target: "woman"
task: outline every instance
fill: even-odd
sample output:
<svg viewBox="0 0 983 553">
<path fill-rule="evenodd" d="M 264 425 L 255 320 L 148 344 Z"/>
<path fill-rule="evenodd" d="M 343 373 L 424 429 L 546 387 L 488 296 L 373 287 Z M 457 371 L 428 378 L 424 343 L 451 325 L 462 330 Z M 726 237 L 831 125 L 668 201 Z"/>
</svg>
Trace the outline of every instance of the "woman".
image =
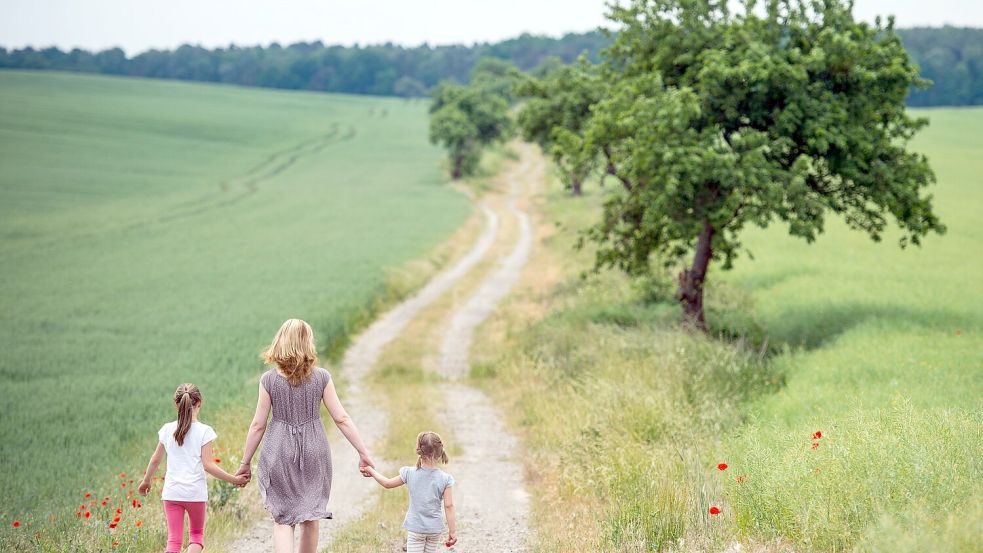
<svg viewBox="0 0 983 553">
<path fill-rule="evenodd" d="M 274 367 L 262 375 L 256 411 L 248 432 L 242 462 L 237 475 L 251 476 L 250 462 L 265 433 L 267 437 L 259 463 L 258 480 L 265 506 L 274 519 L 274 552 L 281 553 L 292 551 L 295 525 L 301 526 L 300 553 L 316 553 L 319 520 L 331 517 L 326 508 L 331 489 L 332 469 L 329 445 L 320 416 L 320 404 L 324 404 L 338 428 L 360 455 L 360 468 L 374 466 L 355 425 L 339 401 L 334 384 L 328 371 L 318 366 L 312 328 L 303 320 L 291 319 L 283 324 L 261 358 Z M 272 409 L 272 420 L 266 421 Z"/>
</svg>

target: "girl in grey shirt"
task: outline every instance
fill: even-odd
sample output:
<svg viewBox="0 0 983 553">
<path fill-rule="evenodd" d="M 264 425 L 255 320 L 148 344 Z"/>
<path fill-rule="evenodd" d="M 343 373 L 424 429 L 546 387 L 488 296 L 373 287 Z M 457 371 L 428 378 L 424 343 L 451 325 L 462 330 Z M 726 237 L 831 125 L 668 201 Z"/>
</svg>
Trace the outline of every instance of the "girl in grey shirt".
<svg viewBox="0 0 983 553">
<path fill-rule="evenodd" d="M 387 478 L 370 466 L 361 469 L 364 476 L 374 478 L 379 484 L 388 489 L 395 488 L 406 484 L 409 490 L 410 504 L 402 526 L 408 531 L 407 546 L 406 553 L 437 553 L 444 526 L 440 510 L 442 503 L 446 514 L 449 536 L 444 545 L 450 547 L 456 543 L 456 522 L 452 495 L 453 477 L 438 468 L 438 464 L 446 464 L 448 460 L 440 436 L 433 432 L 422 432 L 417 437 L 416 452 L 418 456 L 416 467 L 401 467 L 398 477 Z"/>
</svg>

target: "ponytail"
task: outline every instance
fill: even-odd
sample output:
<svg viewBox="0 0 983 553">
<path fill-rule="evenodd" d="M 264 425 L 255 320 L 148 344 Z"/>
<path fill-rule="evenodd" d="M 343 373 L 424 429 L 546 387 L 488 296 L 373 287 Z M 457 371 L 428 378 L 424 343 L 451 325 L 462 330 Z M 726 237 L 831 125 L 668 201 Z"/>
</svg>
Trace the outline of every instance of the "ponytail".
<svg viewBox="0 0 983 553">
<path fill-rule="evenodd" d="M 183 445 L 184 439 L 189 431 L 193 420 L 194 408 L 200 404 L 202 399 L 199 389 L 194 384 L 186 383 L 178 387 L 175 392 L 174 399 L 178 413 L 177 427 L 174 433 L 174 438 L 179 446 Z"/>
</svg>

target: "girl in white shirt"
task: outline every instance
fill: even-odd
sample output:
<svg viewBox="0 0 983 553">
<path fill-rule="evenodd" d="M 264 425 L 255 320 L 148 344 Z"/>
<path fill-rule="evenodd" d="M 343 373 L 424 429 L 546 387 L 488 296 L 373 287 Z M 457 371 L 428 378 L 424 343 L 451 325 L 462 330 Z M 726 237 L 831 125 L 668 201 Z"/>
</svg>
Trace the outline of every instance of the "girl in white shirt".
<svg viewBox="0 0 983 553">
<path fill-rule="evenodd" d="M 205 473 L 240 487 L 249 482 L 247 477 L 230 475 L 217 465 L 212 455 L 212 443 L 218 435 L 211 427 L 198 421 L 198 416 L 202 403 L 202 396 L 196 385 L 188 383 L 180 385 L 175 392 L 174 399 L 178 414 L 177 420 L 164 425 L 158 432 L 159 441 L 138 491 L 145 496 L 151 488 L 152 479 L 165 453 L 167 454 L 167 464 L 162 495 L 168 530 L 167 553 L 180 553 L 184 531 L 184 517 L 187 512 L 189 521 L 189 542 L 188 553 L 200 553 L 204 546 L 204 533 L 207 499 L 207 485 Z"/>
</svg>

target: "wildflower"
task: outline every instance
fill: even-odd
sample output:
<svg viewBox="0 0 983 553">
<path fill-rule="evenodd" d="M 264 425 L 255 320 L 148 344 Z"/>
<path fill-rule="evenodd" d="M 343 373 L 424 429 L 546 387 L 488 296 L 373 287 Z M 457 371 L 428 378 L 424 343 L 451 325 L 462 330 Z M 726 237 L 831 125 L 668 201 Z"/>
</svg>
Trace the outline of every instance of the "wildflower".
<svg viewBox="0 0 983 553">
<path fill-rule="evenodd" d="M 717 515 L 721 513 L 721 509 L 719 507 L 715 506 L 711 506 L 709 509 L 709 513 L 712 515 Z"/>
<path fill-rule="evenodd" d="M 961 331 L 960 329 L 956 329 L 955 334 L 956 337 L 961 336 Z"/>
<path fill-rule="evenodd" d="M 121 472 L 119 475 L 119 476 L 121 479 L 126 477 L 126 473 L 125 472 Z"/>
<path fill-rule="evenodd" d="M 142 522 L 141 520 L 137 520 L 135 523 L 135 526 L 138 527 L 142 526 Z"/>
<path fill-rule="evenodd" d="M 736 477 L 736 482 L 739 484 L 743 484 L 746 480 L 746 475 L 740 475 Z"/>
<path fill-rule="evenodd" d="M 717 469 L 721 471 L 723 471 L 727 469 L 728 467 L 729 466 L 725 463 L 721 463 L 717 465 Z"/>
<path fill-rule="evenodd" d="M 81 504 L 79 508 L 80 511 L 84 511 L 86 509 L 86 505 L 85 504 Z"/>
<path fill-rule="evenodd" d="M 219 457 L 215 457 L 213 460 L 216 464 L 220 464 L 221 463 L 221 459 Z"/>
<path fill-rule="evenodd" d="M 116 514 L 118 515 L 122 513 L 122 509 L 121 508 L 117 508 L 116 510 Z"/>
<path fill-rule="evenodd" d="M 12 523 L 12 527 L 15 528 L 16 528 L 20 527 L 21 523 L 19 520 L 14 520 Z"/>
<path fill-rule="evenodd" d="M 86 492 L 83 497 L 87 499 L 90 498 L 92 494 L 90 492 Z"/>
<path fill-rule="evenodd" d="M 121 482 L 120 486 L 122 487 L 126 487 L 127 483 L 125 482 Z"/>
<path fill-rule="evenodd" d="M 818 430 L 814 432 L 812 438 L 814 439 L 818 439 L 822 438 L 822 431 L 820 430 Z"/>
<path fill-rule="evenodd" d="M 113 541 L 112 544 L 113 547 L 115 547 L 119 545 L 119 542 L 117 541 Z"/>
<path fill-rule="evenodd" d="M 118 515 L 116 516 L 115 516 L 112 522 L 117 523 L 120 521 L 121 517 Z"/>
<path fill-rule="evenodd" d="M 107 526 L 111 529 L 115 529 L 118 525 L 118 523 L 116 522 L 112 522 Z"/>
<path fill-rule="evenodd" d="M 107 500 L 103 500 L 101 503 L 102 506 L 106 506 L 108 502 Z"/>
<path fill-rule="evenodd" d="M 91 513 L 90 511 L 86 511 L 84 514 L 84 518 L 88 519 L 91 518 Z"/>
<path fill-rule="evenodd" d="M 818 449 L 819 445 L 818 441 L 811 444 L 811 449 L 814 450 Z"/>
</svg>

